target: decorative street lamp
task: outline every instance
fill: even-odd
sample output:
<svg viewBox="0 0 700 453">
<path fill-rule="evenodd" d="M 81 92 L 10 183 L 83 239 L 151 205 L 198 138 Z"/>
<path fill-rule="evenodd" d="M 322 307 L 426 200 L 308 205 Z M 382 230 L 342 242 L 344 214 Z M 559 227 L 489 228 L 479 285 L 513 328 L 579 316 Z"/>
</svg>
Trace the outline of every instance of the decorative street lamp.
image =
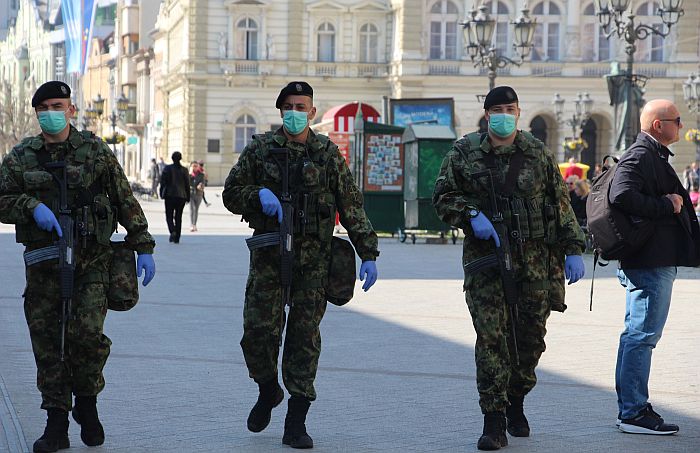
<svg viewBox="0 0 700 453">
<path fill-rule="evenodd" d="M 117 122 L 128 109 L 128 100 L 122 93 L 116 100 L 116 107 L 106 119 L 110 121 L 112 129 L 112 137 L 106 141 L 113 145 L 113 154 L 117 155 L 116 145 L 118 141 L 118 137 L 116 130 Z M 99 118 L 103 118 L 105 99 L 98 93 L 97 97 L 92 102 L 92 107 L 86 110 L 85 114 L 87 118 L 94 120 Z"/>
<path fill-rule="evenodd" d="M 555 93 L 552 103 L 555 107 L 556 118 L 558 123 L 569 125 L 572 129 L 572 136 L 565 139 L 564 144 L 565 149 L 571 151 L 574 156 L 579 160 L 582 149 L 587 148 L 588 144 L 583 139 L 577 132 L 579 128 L 582 130 L 584 126 L 590 118 L 594 101 L 590 97 L 589 93 L 579 93 L 574 101 L 575 110 L 572 117 L 567 119 L 563 119 L 564 111 L 565 99 L 560 96 L 559 93 Z"/>
<path fill-rule="evenodd" d="M 529 10 L 526 5 L 521 11 L 521 16 L 511 23 L 514 27 L 514 38 L 513 47 L 517 55 L 517 59 L 512 59 L 500 54 L 500 50 L 496 49 L 492 41 L 493 35 L 496 28 L 496 20 L 489 15 L 487 6 L 482 4 L 477 11 L 473 9 L 468 12 L 464 23 L 460 23 L 463 27 L 464 40 L 468 54 L 476 67 L 480 66 L 488 69 L 489 90 L 494 89 L 497 69 L 504 68 L 510 64 L 520 66 L 533 48 L 533 38 L 536 25 L 536 20 L 529 18 Z"/>
<path fill-rule="evenodd" d="M 684 99 L 690 112 L 696 114 L 696 128 L 688 130 L 685 135 L 686 141 L 695 142 L 696 148 L 695 161 L 700 161 L 700 76 L 693 73 L 691 73 L 688 78 L 683 84 L 683 91 Z"/>
<path fill-rule="evenodd" d="M 661 0 L 661 7 L 657 9 L 657 14 L 666 26 L 666 31 L 643 23 L 635 24 L 635 16 L 631 11 L 632 0 L 596 0 L 597 6 L 597 16 L 607 39 L 614 35 L 626 42 L 625 49 L 627 56 L 627 67 L 624 75 L 612 76 L 624 79 L 620 84 L 613 83 L 614 87 L 611 91 L 611 98 L 612 104 L 617 105 L 624 101 L 626 105 L 624 121 L 624 143 L 621 143 L 622 131 L 618 131 L 618 148 L 626 148 L 633 143 L 639 130 L 639 118 L 632 118 L 633 88 L 641 89 L 646 79 L 633 73 L 634 54 L 637 48 L 635 42 L 655 35 L 665 39 L 669 34 L 672 26 L 677 23 L 684 14 L 682 7 L 683 0 Z M 623 86 L 624 91 L 619 90 Z"/>
</svg>

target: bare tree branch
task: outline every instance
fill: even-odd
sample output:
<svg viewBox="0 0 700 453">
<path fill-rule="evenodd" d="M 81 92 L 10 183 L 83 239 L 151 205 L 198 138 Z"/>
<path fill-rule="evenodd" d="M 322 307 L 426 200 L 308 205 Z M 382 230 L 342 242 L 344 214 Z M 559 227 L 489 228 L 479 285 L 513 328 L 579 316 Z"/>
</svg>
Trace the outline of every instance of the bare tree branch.
<svg viewBox="0 0 700 453">
<path fill-rule="evenodd" d="M 0 154 L 3 155 L 7 154 L 13 146 L 20 142 L 25 137 L 38 134 L 39 130 L 34 113 L 29 101 L 25 96 L 19 95 L 17 88 L 11 84 L 5 81 L 0 81 Z"/>
</svg>

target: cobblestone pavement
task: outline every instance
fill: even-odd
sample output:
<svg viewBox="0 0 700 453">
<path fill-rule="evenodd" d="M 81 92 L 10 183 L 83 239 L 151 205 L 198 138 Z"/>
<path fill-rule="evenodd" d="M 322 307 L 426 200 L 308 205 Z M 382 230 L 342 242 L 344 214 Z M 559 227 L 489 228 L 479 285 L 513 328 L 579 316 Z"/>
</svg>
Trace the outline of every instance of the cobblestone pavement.
<svg viewBox="0 0 700 453">
<path fill-rule="evenodd" d="M 109 314 L 105 331 L 114 343 L 106 369 L 107 388 L 99 397 L 99 408 L 108 438 L 102 447 L 89 449 L 81 444 L 78 425 L 70 425 L 71 451 L 112 452 L 263 452 L 288 450 L 281 442 L 285 404 L 274 411 L 271 425 L 261 434 L 251 434 L 245 427 L 246 417 L 256 398 L 257 388 L 248 377 L 238 342 L 242 334 L 242 301 L 249 260 L 243 239 L 249 233 L 245 224 L 225 211 L 215 188 L 207 192 L 211 207 L 200 207 L 199 233 L 184 232 L 180 245 L 169 244 L 160 201 L 143 201 L 156 241 L 157 276 L 141 293 L 141 303 L 130 312 Z M 312 405 L 307 425 L 318 452 L 420 451 L 473 452 L 483 424 L 475 384 L 473 349 L 475 337 L 461 291 L 460 245 L 430 245 L 419 239 L 415 245 L 386 237 L 380 241 L 379 281 L 369 293 L 357 292 L 354 301 L 342 308 L 330 306 L 323 322 L 323 350 L 317 382 L 318 400 Z M 700 351 L 697 326 L 700 315 L 700 269 L 682 269 L 676 282 L 671 312 L 664 335 L 654 354 L 650 391 L 655 409 L 682 429 L 672 437 L 626 435 L 615 429 L 614 362 L 624 314 L 624 292 L 614 278 L 614 265 L 597 270 L 594 311 L 588 312 L 591 259 L 587 259 L 587 276 L 581 283 L 568 287 L 566 314 L 553 313 L 548 324 L 547 348 L 538 370 L 539 384 L 525 401 L 533 432 L 531 438 L 511 439 L 507 452 L 700 452 Z M 23 271 L 20 246 L 15 244 L 11 226 L 0 225 L 0 392 L 0 452 L 25 452 L 42 432 L 45 419 L 35 385 L 35 368 L 22 308 Z"/>
</svg>

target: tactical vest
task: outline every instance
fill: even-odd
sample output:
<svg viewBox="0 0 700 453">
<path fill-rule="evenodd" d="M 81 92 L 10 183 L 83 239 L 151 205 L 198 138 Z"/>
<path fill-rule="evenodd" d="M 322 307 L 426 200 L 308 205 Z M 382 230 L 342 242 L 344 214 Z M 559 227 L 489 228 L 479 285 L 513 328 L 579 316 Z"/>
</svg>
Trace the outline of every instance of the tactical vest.
<svg viewBox="0 0 700 453">
<path fill-rule="evenodd" d="M 558 209 L 558 199 L 555 192 L 536 193 L 531 196 L 522 196 L 522 193 L 528 191 L 521 188 L 519 195 L 513 194 L 514 188 L 527 183 L 526 179 L 529 175 L 522 171 L 523 166 L 511 176 L 507 174 L 503 178 L 504 170 L 498 165 L 494 153 L 483 153 L 481 146 L 484 135 L 475 132 L 467 135 L 469 142 L 469 151 L 465 158 L 471 162 L 481 161 L 485 167 L 490 168 L 495 176 L 493 183 L 497 184 L 496 191 L 498 207 L 504 218 L 504 222 L 511 232 L 517 231 L 523 240 L 542 240 L 548 244 L 555 244 L 557 239 Z M 521 131 L 527 140 L 541 143 L 541 150 L 544 145 L 527 131 Z M 487 204 L 481 207 L 489 218 L 491 215 L 491 207 Z M 511 157 L 511 165 L 517 165 L 514 153 Z"/>
<path fill-rule="evenodd" d="M 84 143 L 73 151 L 69 143 L 65 141 L 66 150 L 67 200 L 77 227 L 76 240 L 82 239 L 82 237 L 106 246 L 110 246 L 110 238 L 116 227 L 116 215 L 100 179 L 96 180 L 95 167 L 95 161 L 100 148 L 100 142 L 91 131 L 80 131 Z M 56 215 L 59 211 L 60 191 L 58 183 L 50 171 L 43 166 L 51 160 L 47 151 L 40 153 L 31 144 L 35 138 L 29 138 L 22 141 L 14 150 L 23 168 L 23 174 L 25 193 L 36 198 L 52 210 Z M 41 230 L 34 221 L 22 224 L 16 224 L 16 241 L 27 245 L 35 243 L 52 243 L 54 233 Z"/>
<path fill-rule="evenodd" d="M 329 166 L 333 161 L 329 147 L 331 143 L 326 136 L 316 135 L 323 146 L 323 150 L 309 151 L 308 155 L 289 161 L 289 190 L 295 210 L 294 235 L 313 235 L 330 240 L 335 223 L 336 207 L 334 192 L 330 186 L 330 175 Z M 281 169 L 268 150 L 277 146 L 273 139 L 274 132 L 254 135 L 253 140 L 257 141 L 256 153 L 262 163 L 263 173 L 258 175 L 258 183 L 272 191 L 279 198 L 282 191 Z M 269 217 L 261 211 L 244 215 L 244 220 L 248 222 L 250 227 L 260 232 L 271 232 L 279 230 L 279 224 L 276 217 Z"/>
</svg>

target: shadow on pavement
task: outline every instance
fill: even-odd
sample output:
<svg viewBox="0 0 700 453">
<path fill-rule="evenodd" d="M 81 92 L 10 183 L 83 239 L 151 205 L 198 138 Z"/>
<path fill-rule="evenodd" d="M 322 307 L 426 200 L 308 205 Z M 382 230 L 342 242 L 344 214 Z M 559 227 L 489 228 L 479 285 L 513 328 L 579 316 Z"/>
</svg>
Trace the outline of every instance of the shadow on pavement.
<svg viewBox="0 0 700 453">
<path fill-rule="evenodd" d="M 344 308 L 330 306 L 323 323 L 323 351 L 317 383 L 319 398 L 312 406 L 307 425 L 319 452 L 407 451 L 474 451 L 482 425 L 474 377 L 473 330 L 461 291 L 460 246 L 394 245 L 382 240 L 379 267 L 381 281 L 368 293 L 356 292 L 356 299 Z M 98 400 L 108 439 L 99 452 L 205 452 L 216 451 L 261 452 L 282 450 L 281 437 L 286 402 L 274 411 L 271 426 L 261 434 L 248 433 L 244 422 L 258 392 L 248 377 L 238 343 L 242 333 L 242 302 L 249 260 L 242 236 L 185 236 L 179 245 L 168 244 L 161 234 L 156 251 L 157 277 L 142 293 L 140 305 L 128 313 L 109 313 L 106 332 L 114 342 L 106 371 L 107 387 Z M 622 291 L 610 285 L 611 269 L 601 272 L 600 295 L 615 294 L 617 299 L 599 303 L 597 311 L 587 314 L 587 279 L 574 295 L 577 303 L 565 315 L 553 314 L 549 323 L 548 345 L 538 374 L 540 382 L 525 404 L 534 435 L 527 439 L 510 439 L 509 452 L 698 451 L 700 444 L 699 392 L 696 386 L 669 385 L 669 380 L 694 384 L 697 374 L 696 336 L 686 330 L 674 331 L 671 318 L 656 360 L 676 364 L 653 372 L 651 391 L 655 408 L 669 421 L 681 425 L 681 433 L 670 438 L 625 435 L 615 429 L 616 403 L 612 386 L 617 337 L 621 328 Z M 0 234 L 0 358 L 0 375 L 29 446 L 43 432 L 44 416 L 35 386 L 35 370 L 19 297 L 24 283 L 20 251 L 9 234 Z M 96 451 L 81 445 L 77 424 L 71 426 L 72 451 Z M 661 347 L 676 338 L 678 350 Z"/>
</svg>

